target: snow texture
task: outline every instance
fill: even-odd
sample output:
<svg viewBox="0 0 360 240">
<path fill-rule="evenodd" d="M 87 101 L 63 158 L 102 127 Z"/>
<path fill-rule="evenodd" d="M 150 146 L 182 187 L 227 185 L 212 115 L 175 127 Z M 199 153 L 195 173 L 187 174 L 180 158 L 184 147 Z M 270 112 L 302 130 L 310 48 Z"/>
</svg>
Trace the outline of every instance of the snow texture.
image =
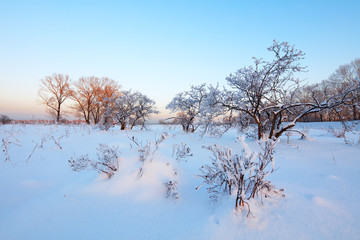
<svg viewBox="0 0 360 240">
<path fill-rule="evenodd" d="M 329 127 L 340 129 L 340 123 L 301 123 L 296 126 L 297 130 L 308 129 L 308 140 L 301 140 L 301 135 L 295 133 L 290 136 L 291 145 L 287 143 L 287 136 L 282 136 L 274 154 L 276 160 L 275 171 L 267 178 L 276 186 L 284 189 L 285 198 L 274 195 L 263 199 L 263 203 L 249 200 L 253 216 L 246 217 L 247 210 L 234 212 L 233 196 L 224 195 L 217 203 L 211 203 L 205 187 L 195 190 L 202 182 L 198 176 L 200 167 L 211 162 L 211 153 L 202 147 L 216 144 L 239 151 L 245 146 L 245 152 L 260 150 L 257 141 L 252 139 L 238 138 L 237 130 L 230 130 L 219 139 L 194 133 L 189 134 L 183 133 L 181 127 L 151 126 L 148 131 L 132 130 L 122 131 L 116 127 L 107 132 L 90 126 L 36 125 L 0 125 L 0 138 L 6 142 L 6 150 L 2 140 L 0 158 L 0 239 L 152 239 L 360 239 L 360 161 L 359 128 L 347 134 L 348 144 L 328 131 Z M 99 144 L 116 147 L 119 152 L 118 169 L 110 179 L 94 170 L 72 171 L 67 161 L 75 156 L 88 155 L 92 160 L 97 158 Z M 144 143 L 154 142 L 162 136 L 163 132 L 168 132 L 169 137 L 159 144 L 150 161 L 140 162 L 138 148 L 130 147 L 132 135 Z M 178 161 L 173 154 L 173 146 L 185 143 L 191 150 L 191 155 L 184 161 Z M 172 188 L 180 198 L 167 197 L 169 182 L 176 183 Z M 136 178 L 140 167 L 144 168 L 142 178 Z"/>
</svg>

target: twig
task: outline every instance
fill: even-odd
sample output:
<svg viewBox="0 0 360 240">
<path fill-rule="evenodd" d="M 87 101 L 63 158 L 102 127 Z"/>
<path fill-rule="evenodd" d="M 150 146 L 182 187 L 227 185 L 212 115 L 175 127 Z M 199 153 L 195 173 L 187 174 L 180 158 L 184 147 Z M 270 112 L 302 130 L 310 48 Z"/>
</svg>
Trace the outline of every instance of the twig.
<svg viewBox="0 0 360 240">
<path fill-rule="evenodd" d="M 39 145 L 37 144 L 36 144 L 29 156 L 26 161 L 26 164 L 32 156 L 32 155 L 37 147 Z"/>
<path fill-rule="evenodd" d="M 336 162 L 333 152 L 331 152 L 333 161 L 335 166 L 336 164 L 337 166 Z"/>
</svg>

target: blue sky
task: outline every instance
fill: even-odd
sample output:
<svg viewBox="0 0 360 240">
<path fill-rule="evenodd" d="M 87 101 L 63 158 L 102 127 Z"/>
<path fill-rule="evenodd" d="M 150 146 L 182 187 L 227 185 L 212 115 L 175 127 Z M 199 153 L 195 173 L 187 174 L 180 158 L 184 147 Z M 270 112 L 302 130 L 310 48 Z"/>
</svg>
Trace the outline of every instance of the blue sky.
<svg viewBox="0 0 360 240">
<path fill-rule="evenodd" d="M 147 95 L 156 101 L 161 112 L 176 93 L 189 89 L 191 85 L 207 83 L 224 85 L 226 76 L 243 66 L 252 64 L 251 56 L 269 58 L 266 48 L 271 45 L 273 39 L 288 42 L 307 53 L 303 65 L 307 65 L 309 71 L 298 76 L 311 84 L 325 79 L 340 65 L 348 63 L 360 56 L 360 18 L 359 13 L 360 1 L 192 1 L 18 1 L 11 1 L 0 1 L 0 112 L 15 118 L 44 116 L 44 107 L 36 103 L 40 79 L 53 73 L 68 74 L 74 81 L 83 76 L 107 76 L 119 82 L 123 89 L 137 90 Z"/>
</svg>

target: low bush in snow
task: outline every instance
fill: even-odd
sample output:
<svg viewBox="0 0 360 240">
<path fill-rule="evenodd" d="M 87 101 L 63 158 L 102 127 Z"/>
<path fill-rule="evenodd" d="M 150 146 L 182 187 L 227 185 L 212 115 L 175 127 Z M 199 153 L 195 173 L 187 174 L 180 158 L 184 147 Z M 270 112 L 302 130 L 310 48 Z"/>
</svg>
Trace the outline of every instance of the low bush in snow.
<svg viewBox="0 0 360 240">
<path fill-rule="evenodd" d="M 90 159 L 88 155 L 82 155 L 78 157 L 74 157 L 68 160 L 69 165 L 73 171 L 90 170 L 96 170 L 100 173 L 105 174 L 110 179 L 119 168 L 119 158 L 120 160 L 118 148 L 114 147 L 110 147 L 104 144 L 99 144 L 97 151 L 97 160 Z"/>
<path fill-rule="evenodd" d="M 149 141 L 145 144 L 143 143 L 133 136 L 129 138 L 134 145 L 135 143 L 135 146 L 138 152 L 139 156 L 139 160 L 141 164 L 141 166 L 138 173 L 139 180 L 142 176 L 144 171 L 144 167 L 143 167 L 146 162 L 152 162 L 154 155 L 159 148 L 159 146 L 163 141 L 169 137 L 169 133 L 163 132 L 160 137 L 160 138 L 154 141 Z M 130 144 L 131 148 L 133 148 L 133 144 Z"/>
<path fill-rule="evenodd" d="M 0 148 L 4 154 L 5 158 L 5 162 L 10 161 L 10 152 L 9 150 L 11 145 L 16 145 L 14 146 L 22 147 L 22 144 L 21 146 L 20 142 L 16 136 L 17 135 L 20 133 L 14 129 L 14 127 L 13 126 L 10 130 L 0 129 L 1 139 L 1 144 Z"/>
<path fill-rule="evenodd" d="M 350 137 L 350 139 L 348 139 L 347 134 L 351 133 L 354 134 L 358 124 L 360 123 L 359 121 L 352 121 L 354 122 L 346 121 L 341 121 L 341 123 L 342 127 L 340 129 L 329 126 L 329 127 L 325 129 L 328 132 L 334 135 L 335 137 L 344 139 L 345 144 L 352 144 L 354 143 L 354 139 L 352 142 Z"/>
<path fill-rule="evenodd" d="M 10 124 L 12 122 L 12 118 L 11 120 L 7 115 L 0 114 L 0 124 L 5 124 L 3 125 L 8 124 Z"/>
<path fill-rule="evenodd" d="M 182 160 L 187 161 L 186 159 L 193 156 L 193 155 L 190 148 L 186 143 L 182 142 L 179 144 L 174 144 L 173 147 L 173 151 L 172 156 L 178 161 Z"/>
<path fill-rule="evenodd" d="M 277 192 L 269 180 L 265 179 L 275 170 L 275 164 L 273 155 L 275 145 L 278 142 L 270 139 L 259 143 L 261 150 L 258 152 L 252 152 L 245 142 L 245 137 L 239 138 L 243 148 L 242 152 L 239 154 L 234 154 L 230 148 L 215 145 L 206 147 L 204 147 L 213 153 L 212 161 L 211 164 L 202 166 L 200 170 L 202 174 L 198 175 L 205 181 L 197 189 L 204 184 L 208 185 L 207 191 L 211 194 L 210 198 L 213 200 L 217 200 L 220 194 L 236 195 L 235 205 L 235 209 L 241 208 L 247 205 L 250 213 L 250 207 L 248 201 L 252 198 L 265 196 L 268 197 L 270 192 Z"/>
<path fill-rule="evenodd" d="M 174 199 L 172 200 L 177 200 L 181 197 L 180 196 L 177 190 L 177 186 L 178 182 L 174 180 L 170 180 L 165 183 L 164 184 L 166 188 L 166 197 L 169 198 Z"/>
</svg>

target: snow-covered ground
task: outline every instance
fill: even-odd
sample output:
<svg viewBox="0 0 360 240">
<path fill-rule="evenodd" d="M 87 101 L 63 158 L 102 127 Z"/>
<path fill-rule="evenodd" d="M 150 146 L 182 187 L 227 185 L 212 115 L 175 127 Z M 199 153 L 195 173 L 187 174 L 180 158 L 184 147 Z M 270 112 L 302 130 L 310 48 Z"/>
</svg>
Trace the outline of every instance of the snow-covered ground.
<svg viewBox="0 0 360 240">
<path fill-rule="evenodd" d="M 235 151 L 241 151 L 241 144 L 236 140 L 239 135 L 235 130 L 230 131 L 219 139 L 208 136 L 201 138 L 198 133 L 190 134 L 181 133 L 180 128 L 152 126 L 149 131 L 122 131 L 115 129 L 106 132 L 89 126 L 70 126 L 12 125 L 0 126 L 1 153 L 0 172 L 0 239 L 162 239 L 360 239 L 360 147 L 359 142 L 360 132 L 347 133 L 347 139 L 350 144 L 345 144 L 344 138 L 336 138 L 329 128 L 340 129 L 340 123 L 302 123 L 297 125 L 297 129 L 308 129 L 308 140 L 301 140 L 299 135 L 293 134 L 288 141 L 285 134 L 277 145 L 275 156 L 277 170 L 268 177 L 279 188 L 284 188 L 286 197 L 273 197 L 251 203 L 251 210 L 254 216 L 246 217 L 247 210 L 234 212 L 235 199 L 226 195 L 216 203 L 210 202 L 206 187 L 195 190 L 203 181 L 195 175 L 200 174 L 199 167 L 210 162 L 211 152 L 201 147 L 216 144 L 230 147 Z M 120 152 L 119 170 L 110 180 L 94 171 L 72 172 L 67 160 L 87 154 L 91 158 L 96 158 L 98 144 L 105 144 L 118 147 Z M 170 136 L 160 144 L 151 161 L 147 161 L 143 166 L 143 176 L 139 179 L 137 175 L 141 164 L 138 160 L 137 148 L 131 140 L 133 136 L 144 144 L 160 138 L 163 132 L 167 132 Z M 191 148 L 192 157 L 178 161 L 173 154 L 173 145 L 184 143 Z M 181 198 L 177 200 L 166 198 L 166 188 L 164 184 L 170 180 L 179 182 L 177 191 Z M 255 139 L 245 140 L 255 151 L 258 147 Z M 3 144 L 7 144 L 7 152 Z"/>
</svg>

